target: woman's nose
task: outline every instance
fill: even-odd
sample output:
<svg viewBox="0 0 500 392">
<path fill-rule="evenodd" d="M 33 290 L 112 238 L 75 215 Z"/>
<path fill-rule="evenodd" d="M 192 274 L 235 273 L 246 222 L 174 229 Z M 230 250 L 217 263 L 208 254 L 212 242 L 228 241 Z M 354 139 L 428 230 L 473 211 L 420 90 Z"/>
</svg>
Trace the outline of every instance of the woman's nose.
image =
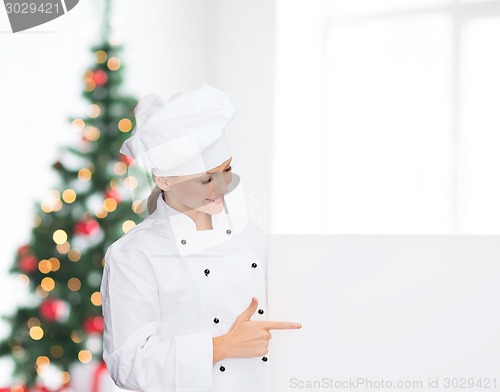
<svg viewBox="0 0 500 392">
<path fill-rule="evenodd" d="M 216 174 L 212 176 L 212 180 L 210 183 L 211 187 L 210 188 L 211 193 L 213 197 L 223 194 L 227 193 L 228 189 L 228 185 L 225 180 L 223 175 L 221 174 Z"/>
</svg>

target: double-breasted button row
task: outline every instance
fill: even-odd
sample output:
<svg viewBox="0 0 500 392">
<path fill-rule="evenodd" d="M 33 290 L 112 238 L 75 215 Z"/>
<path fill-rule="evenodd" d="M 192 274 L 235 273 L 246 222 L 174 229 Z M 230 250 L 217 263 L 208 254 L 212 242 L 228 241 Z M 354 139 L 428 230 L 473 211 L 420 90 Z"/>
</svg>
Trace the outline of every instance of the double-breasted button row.
<svg viewBox="0 0 500 392">
<path fill-rule="evenodd" d="M 208 268 L 204 270 L 205 277 L 206 275 L 207 277 L 210 273 L 210 271 Z M 257 268 L 257 263 L 253 262 L 251 264 L 251 268 Z M 221 321 L 216 317 L 213 320 L 214 323 L 217 324 Z M 226 370 L 224 366 L 220 366 L 219 369 L 222 373 L 223 372 Z M 259 308 L 258 313 L 262 315 L 264 312 L 264 310 Z M 265 355 L 263 358 L 262 356 L 262 361 L 267 362 L 268 359 Z M 231 230 L 227 230 L 226 232 L 227 234 L 231 234 Z M 183 244 L 187 243 L 186 242 L 184 239 L 180 242 Z"/>
</svg>

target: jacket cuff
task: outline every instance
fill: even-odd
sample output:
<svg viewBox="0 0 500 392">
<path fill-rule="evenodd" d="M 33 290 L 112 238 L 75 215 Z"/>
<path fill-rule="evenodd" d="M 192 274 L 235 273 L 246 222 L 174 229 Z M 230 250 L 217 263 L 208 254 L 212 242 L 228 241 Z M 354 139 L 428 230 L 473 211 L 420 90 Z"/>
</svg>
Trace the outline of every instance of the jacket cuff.
<svg viewBox="0 0 500 392">
<path fill-rule="evenodd" d="M 175 382 L 179 392 L 193 392 L 212 391 L 213 385 L 213 337 L 209 332 L 198 333 L 175 336 L 176 357 Z"/>
</svg>

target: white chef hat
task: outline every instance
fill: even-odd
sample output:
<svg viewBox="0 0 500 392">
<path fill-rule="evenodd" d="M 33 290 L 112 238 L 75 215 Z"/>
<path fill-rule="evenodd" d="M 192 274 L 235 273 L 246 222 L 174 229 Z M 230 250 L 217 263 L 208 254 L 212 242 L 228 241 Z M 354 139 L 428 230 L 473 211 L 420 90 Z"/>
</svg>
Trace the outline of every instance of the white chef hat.
<svg viewBox="0 0 500 392">
<path fill-rule="evenodd" d="M 202 173 L 220 165 L 229 159 L 231 155 L 224 130 L 233 117 L 234 110 L 227 96 L 222 92 L 204 82 L 200 87 L 194 90 L 175 94 L 166 102 L 157 94 L 148 94 L 140 99 L 134 110 L 136 121 L 136 125 L 129 139 L 125 141 L 121 147 L 120 152 L 133 158 L 137 165 L 157 176 L 178 176 Z"/>
</svg>

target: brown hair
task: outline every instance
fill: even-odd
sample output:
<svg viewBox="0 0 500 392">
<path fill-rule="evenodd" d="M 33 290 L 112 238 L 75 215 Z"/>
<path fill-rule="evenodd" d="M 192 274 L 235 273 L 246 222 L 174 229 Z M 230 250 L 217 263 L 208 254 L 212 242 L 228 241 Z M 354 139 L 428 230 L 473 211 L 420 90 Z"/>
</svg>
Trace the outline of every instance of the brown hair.
<svg viewBox="0 0 500 392">
<path fill-rule="evenodd" d="M 156 184 L 148 198 L 147 203 L 147 207 L 148 215 L 151 215 L 155 210 L 157 206 L 157 200 L 162 190 L 158 185 L 157 186 Z"/>
</svg>

